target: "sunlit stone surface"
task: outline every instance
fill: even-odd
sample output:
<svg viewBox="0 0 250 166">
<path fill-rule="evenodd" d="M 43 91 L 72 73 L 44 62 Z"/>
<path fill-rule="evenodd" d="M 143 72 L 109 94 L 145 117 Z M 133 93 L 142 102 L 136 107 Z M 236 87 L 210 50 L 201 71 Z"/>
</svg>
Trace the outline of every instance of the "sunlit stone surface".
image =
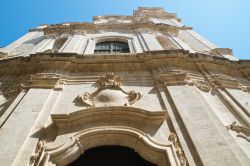
<svg viewBox="0 0 250 166">
<path fill-rule="evenodd" d="M 31 30 L 24 36 L 0 50 L 0 166 L 12 166 L 32 165 L 36 166 L 59 165 L 66 165 L 77 162 L 80 156 L 84 157 L 92 149 L 105 146 L 119 146 L 133 150 L 132 157 L 140 157 L 145 162 L 160 166 L 216 166 L 249 166 L 250 160 L 250 60 L 239 60 L 232 55 L 232 50 L 228 48 L 219 48 L 214 44 L 195 32 L 191 27 L 183 25 L 176 14 L 166 12 L 161 8 L 139 8 L 130 16 L 98 16 L 93 18 L 93 23 L 66 23 L 40 26 Z"/>
</svg>

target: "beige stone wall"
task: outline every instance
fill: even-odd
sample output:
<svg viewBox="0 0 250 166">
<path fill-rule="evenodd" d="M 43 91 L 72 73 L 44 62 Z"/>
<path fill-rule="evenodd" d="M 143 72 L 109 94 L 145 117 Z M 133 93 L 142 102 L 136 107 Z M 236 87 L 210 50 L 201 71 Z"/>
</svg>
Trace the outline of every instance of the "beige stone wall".
<svg viewBox="0 0 250 166">
<path fill-rule="evenodd" d="M 5 56 L 0 62 L 0 165 L 65 165 L 73 161 L 90 148 L 103 145 L 120 145 L 130 147 L 140 154 L 145 159 L 162 166 L 204 165 L 208 166 L 221 165 L 249 165 L 250 159 L 250 114 L 250 60 L 241 61 L 226 59 L 224 55 L 232 56 L 229 49 L 218 48 L 194 32 L 188 27 L 183 27 L 175 14 L 165 12 L 160 8 L 140 8 L 131 16 L 106 16 L 94 18 L 94 24 L 88 23 L 49 25 L 33 29 L 30 33 L 3 49 L 6 53 L 17 52 L 16 57 L 9 58 Z M 131 52 L 127 54 L 97 55 L 93 54 L 96 42 L 105 41 L 127 41 Z M 57 39 L 65 39 L 60 49 L 52 50 Z M 37 42 L 39 36 L 44 39 Z M 168 39 L 165 43 L 162 39 Z M 24 47 L 22 51 L 17 50 Z"/>
</svg>

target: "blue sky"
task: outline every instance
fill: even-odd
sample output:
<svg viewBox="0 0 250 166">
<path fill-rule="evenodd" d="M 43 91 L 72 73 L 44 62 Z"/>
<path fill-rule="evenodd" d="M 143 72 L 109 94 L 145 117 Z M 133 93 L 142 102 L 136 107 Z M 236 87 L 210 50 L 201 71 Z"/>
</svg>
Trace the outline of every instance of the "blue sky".
<svg viewBox="0 0 250 166">
<path fill-rule="evenodd" d="M 250 0 L 89 0 L 35 0 L 0 0 L 0 17 L 1 21 L 0 32 L 0 47 L 4 47 L 28 32 L 29 29 L 45 23 L 50 24 L 66 22 L 92 22 L 92 16 L 117 14 L 124 15 L 132 15 L 132 11 L 138 7 L 162 7 L 167 11 L 177 13 L 178 15 L 186 26 L 192 26 L 194 30 L 213 42 L 220 47 L 225 48 L 232 48 L 235 56 L 241 59 L 250 59 Z"/>
</svg>

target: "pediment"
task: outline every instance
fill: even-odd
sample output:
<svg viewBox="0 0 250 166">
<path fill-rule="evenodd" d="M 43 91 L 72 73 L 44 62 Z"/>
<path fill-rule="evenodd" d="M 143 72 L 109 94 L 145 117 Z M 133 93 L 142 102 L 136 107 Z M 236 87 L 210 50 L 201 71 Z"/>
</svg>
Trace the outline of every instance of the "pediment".
<svg viewBox="0 0 250 166">
<path fill-rule="evenodd" d="M 150 112 L 146 110 L 138 108 L 123 106 L 110 106 L 108 107 L 99 107 L 83 109 L 69 114 L 51 114 L 51 117 L 53 121 L 59 129 L 67 128 L 75 126 L 80 126 L 82 125 L 95 123 L 97 122 L 101 124 L 104 123 L 112 126 L 113 125 L 122 125 L 126 124 L 129 125 L 132 123 L 137 124 L 141 126 L 158 126 L 162 124 L 165 120 L 166 118 L 165 112 L 161 111 L 154 112 Z"/>
</svg>

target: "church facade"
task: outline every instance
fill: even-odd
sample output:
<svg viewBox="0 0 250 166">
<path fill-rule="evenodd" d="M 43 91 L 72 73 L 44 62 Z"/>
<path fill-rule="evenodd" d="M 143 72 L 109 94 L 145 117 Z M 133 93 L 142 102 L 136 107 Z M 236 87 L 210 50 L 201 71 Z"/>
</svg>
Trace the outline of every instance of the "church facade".
<svg viewBox="0 0 250 166">
<path fill-rule="evenodd" d="M 144 159 L 156 165 L 163 166 L 212 166 L 216 165 L 239 166 L 247 166 L 250 162 L 250 60 L 239 60 L 232 55 L 232 50 L 227 48 L 220 48 L 197 33 L 190 27 L 183 25 L 176 14 L 166 12 L 161 8 L 139 8 L 134 11 L 132 16 L 97 16 L 93 18 L 93 23 L 66 23 L 40 26 L 30 30 L 27 34 L 0 50 L 0 165 L 6 166 L 11 165 L 17 166 L 28 165 L 38 166 L 49 165 L 68 165 L 84 155 L 87 150 L 97 147 L 112 145 L 127 147 L 134 150 Z"/>
</svg>

